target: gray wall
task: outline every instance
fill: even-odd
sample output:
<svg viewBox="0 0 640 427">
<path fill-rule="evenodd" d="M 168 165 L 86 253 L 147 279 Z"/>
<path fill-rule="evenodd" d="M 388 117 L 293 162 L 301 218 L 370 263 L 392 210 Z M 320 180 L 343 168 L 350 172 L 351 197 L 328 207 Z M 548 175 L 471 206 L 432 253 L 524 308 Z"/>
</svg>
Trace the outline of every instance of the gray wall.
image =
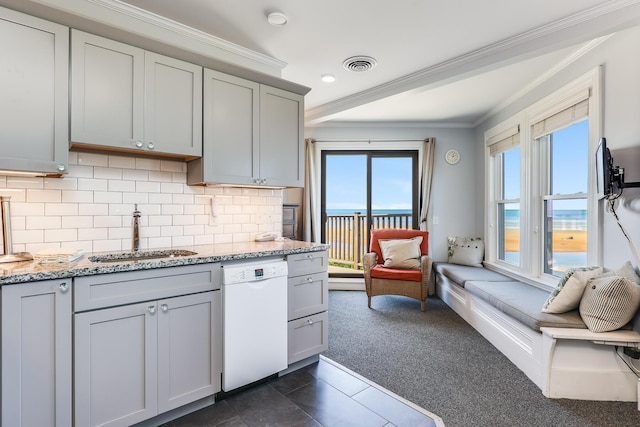
<svg viewBox="0 0 640 427">
<path fill-rule="evenodd" d="M 479 213 L 476 218 L 475 229 L 479 232 L 483 229 L 484 219 L 484 200 L 480 193 L 484 191 L 484 161 L 483 156 L 484 132 L 529 105 L 539 100 L 597 66 L 603 65 L 604 121 L 603 132 L 616 164 L 625 167 L 626 175 L 625 182 L 640 181 L 640 56 L 637 52 L 640 41 L 640 28 L 636 27 L 614 35 L 583 57 L 560 72 L 530 93 L 483 123 L 475 129 L 476 169 L 475 181 L 477 196 L 475 211 Z M 610 214 L 605 214 L 603 228 L 603 263 L 606 268 L 617 268 L 627 260 L 631 260 L 633 264 L 637 264 L 622 233 Z M 633 241 L 640 246 L 640 189 L 626 189 L 618 204 L 618 215 Z"/>
<path fill-rule="evenodd" d="M 430 137 L 436 138 L 431 218 L 438 218 L 438 224 L 430 224 L 430 253 L 433 259 L 441 261 L 447 259 L 446 237 L 452 235 L 474 235 L 479 233 L 474 225 L 476 215 L 475 190 L 472 184 L 477 174 L 475 170 L 476 164 L 475 160 L 474 134 L 472 129 L 458 128 L 451 129 L 434 127 L 410 127 L 390 124 L 382 126 L 379 122 L 370 125 L 364 124 L 358 126 L 348 125 L 341 127 L 335 124 L 330 127 L 315 127 L 305 129 L 305 137 L 320 140 L 352 139 L 356 140 L 369 139 L 413 139 L 420 140 Z M 450 149 L 457 149 L 461 155 L 461 161 L 455 165 L 446 164 L 443 154 Z M 365 141 L 361 149 L 371 149 Z"/>
</svg>

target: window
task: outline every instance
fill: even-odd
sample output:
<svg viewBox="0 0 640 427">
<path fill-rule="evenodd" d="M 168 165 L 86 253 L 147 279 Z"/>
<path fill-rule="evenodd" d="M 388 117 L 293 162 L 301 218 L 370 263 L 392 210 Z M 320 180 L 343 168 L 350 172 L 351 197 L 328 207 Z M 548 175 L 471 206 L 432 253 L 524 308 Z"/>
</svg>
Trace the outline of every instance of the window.
<svg viewBox="0 0 640 427">
<path fill-rule="evenodd" d="M 321 150 L 322 179 L 321 206 L 323 215 L 322 230 L 322 241 L 330 244 L 329 255 L 332 263 L 343 267 L 342 273 L 346 275 L 351 274 L 362 268 L 362 259 L 368 248 L 370 229 L 389 228 L 418 229 L 418 151 L 384 150 Z M 350 267 L 354 272 L 345 271 Z"/>
<path fill-rule="evenodd" d="M 545 280 L 562 275 L 568 268 L 598 264 L 598 203 L 595 189 L 594 162 L 599 135 L 598 72 L 593 72 L 573 84 L 570 90 L 561 91 L 519 113 L 485 134 L 487 149 L 487 201 L 486 232 L 487 248 L 486 261 L 529 277 Z"/>
</svg>

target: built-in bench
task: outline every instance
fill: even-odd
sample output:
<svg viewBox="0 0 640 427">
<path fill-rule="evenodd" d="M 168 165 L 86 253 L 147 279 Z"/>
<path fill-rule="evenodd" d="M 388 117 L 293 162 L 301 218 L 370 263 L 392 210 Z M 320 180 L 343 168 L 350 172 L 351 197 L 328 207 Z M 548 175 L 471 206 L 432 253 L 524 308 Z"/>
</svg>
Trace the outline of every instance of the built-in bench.
<svg viewBox="0 0 640 427">
<path fill-rule="evenodd" d="M 549 291 L 517 280 L 486 268 L 436 262 L 433 267 L 436 279 L 435 283 L 438 296 L 478 331 L 527 375 L 542 391 L 546 397 L 591 400 L 638 401 L 640 386 L 638 378 L 616 353 L 616 346 L 640 347 L 640 332 L 630 329 L 599 333 L 589 331 L 576 310 L 561 314 L 542 313 L 541 309 L 549 295 Z"/>
</svg>

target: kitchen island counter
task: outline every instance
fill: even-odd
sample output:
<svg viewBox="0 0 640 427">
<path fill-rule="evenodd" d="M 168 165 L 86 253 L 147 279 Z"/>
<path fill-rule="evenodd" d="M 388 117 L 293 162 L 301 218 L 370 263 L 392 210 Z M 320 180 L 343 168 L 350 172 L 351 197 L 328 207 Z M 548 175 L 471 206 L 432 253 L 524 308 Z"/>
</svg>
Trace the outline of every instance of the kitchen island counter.
<svg viewBox="0 0 640 427">
<path fill-rule="evenodd" d="M 327 250 L 329 245 L 290 240 L 265 242 L 248 242 L 232 243 L 173 248 L 183 250 L 194 251 L 195 255 L 138 260 L 122 260 L 107 262 L 93 262 L 88 258 L 94 255 L 105 255 L 111 252 L 87 254 L 78 260 L 70 263 L 44 263 L 36 261 L 27 261 L 12 263 L 0 264 L 0 285 L 23 283 L 54 279 L 67 278 L 133 271 L 218 262 L 242 260 L 279 256 Z M 161 250 L 166 248 L 157 248 Z"/>
</svg>

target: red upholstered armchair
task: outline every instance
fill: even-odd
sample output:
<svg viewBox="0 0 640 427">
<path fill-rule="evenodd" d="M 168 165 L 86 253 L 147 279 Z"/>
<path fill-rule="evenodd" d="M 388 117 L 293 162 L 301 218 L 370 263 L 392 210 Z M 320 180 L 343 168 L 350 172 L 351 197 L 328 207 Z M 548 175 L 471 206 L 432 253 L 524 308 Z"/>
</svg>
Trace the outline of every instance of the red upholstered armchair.
<svg viewBox="0 0 640 427">
<path fill-rule="evenodd" d="M 417 230 L 393 229 L 371 230 L 370 252 L 365 254 L 363 262 L 364 266 L 364 275 L 369 308 L 371 308 L 371 297 L 381 295 L 400 295 L 414 298 L 420 301 L 422 311 L 426 311 L 426 302 L 431 274 L 432 261 L 428 254 L 428 232 Z M 405 246 L 404 242 L 395 242 L 399 239 L 408 240 L 419 236 L 423 237 L 419 247 L 419 257 L 412 262 L 415 263 L 415 269 L 397 268 L 383 266 L 385 261 L 379 240 L 383 240 L 382 244 L 385 248 L 386 255 L 390 255 L 389 245 L 399 243 Z M 418 242 L 412 242 L 415 246 Z"/>
</svg>

